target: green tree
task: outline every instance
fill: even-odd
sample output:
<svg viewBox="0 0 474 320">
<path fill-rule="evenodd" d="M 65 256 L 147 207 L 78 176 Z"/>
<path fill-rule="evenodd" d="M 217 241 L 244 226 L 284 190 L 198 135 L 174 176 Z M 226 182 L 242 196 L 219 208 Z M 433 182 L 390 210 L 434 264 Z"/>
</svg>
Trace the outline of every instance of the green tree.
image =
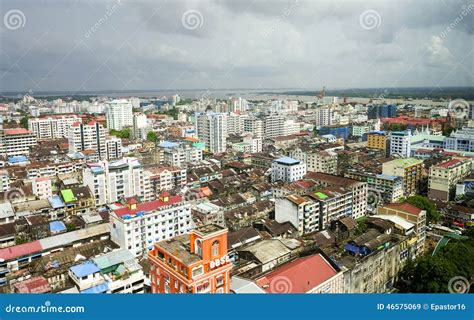
<svg viewBox="0 0 474 320">
<path fill-rule="evenodd" d="M 131 130 L 128 128 L 126 128 L 122 130 L 115 130 L 113 129 L 109 131 L 109 134 L 123 139 L 129 139 L 131 136 Z"/>
<path fill-rule="evenodd" d="M 157 140 L 157 136 L 156 132 L 151 131 L 147 133 L 147 140 L 152 142 L 156 142 Z"/>
<path fill-rule="evenodd" d="M 396 286 L 400 292 L 423 293 L 428 293 L 449 292 L 449 281 L 455 277 L 463 277 L 469 280 L 474 272 L 474 233 L 468 234 L 468 239 L 450 239 L 447 245 L 440 250 L 435 256 L 429 255 L 420 257 L 414 261 L 408 261 L 398 276 Z"/>
<path fill-rule="evenodd" d="M 430 200 L 426 197 L 420 195 L 417 195 L 406 198 L 406 202 L 407 202 L 415 206 L 420 209 L 425 210 L 426 210 L 427 214 L 427 217 L 428 221 L 437 222 L 440 218 L 440 214 L 436 208 L 434 202 Z"/>
<path fill-rule="evenodd" d="M 20 123 L 21 127 L 28 129 L 28 120 L 29 118 L 26 114 L 25 116 L 21 118 Z"/>
</svg>

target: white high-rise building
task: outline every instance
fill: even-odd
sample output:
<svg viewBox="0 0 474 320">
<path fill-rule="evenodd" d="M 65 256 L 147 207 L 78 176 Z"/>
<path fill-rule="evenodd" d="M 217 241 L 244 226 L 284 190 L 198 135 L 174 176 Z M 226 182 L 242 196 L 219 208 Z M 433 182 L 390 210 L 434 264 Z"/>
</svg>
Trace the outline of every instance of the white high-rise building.
<svg viewBox="0 0 474 320">
<path fill-rule="evenodd" d="M 32 118 L 28 120 L 28 129 L 34 133 L 38 139 L 52 139 L 67 138 L 69 135 L 69 129 L 73 123 L 78 122 L 82 123 L 82 119 L 76 115 L 57 115 L 55 116 L 51 116 L 40 118 Z"/>
<path fill-rule="evenodd" d="M 99 206 L 112 203 L 124 198 L 136 196 L 143 197 L 145 193 L 143 179 L 143 169 L 141 163 L 135 158 L 129 158 L 127 157 L 122 159 L 113 161 L 103 161 L 96 163 L 87 164 L 83 172 L 83 181 L 85 185 L 89 187 L 96 201 L 96 205 Z"/>
<path fill-rule="evenodd" d="M 78 152 L 86 150 L 91 150 L 95 151 L 100 159 L 105 159 L 107 155 L 106 152 L 106 137 L 107 133 L 105 128 L 101 124 L 93 122 L 88 124 L 84 124 L 79 122 L 76 122 L 71 125 L 69 132 L 69 152 L 72 153 Z"/>
<path fill-rule="evenodd" d="M 108 160 L 121 158 L 123 154 L 122 151 L 122 141 L 119 137 L 111 136 L 106 139 L 106 146 L 107 158 Z"/>
<path fill-rule="evenodd" d="M 329 126 L 333 124 L 333 121 L 334 113 L 332 108 L 328 106 L 324 107 L 321 107 L 316 109 L 316 120 L 315 125 L 318 126 Z"/>
<path fill-rule="evenodd" d="M 234 113 L 230 113 L 227 117 L 227 133 L 230 134 L 240 134 L 243 132 L 244 128 L 244 118 L 240 115 Z"/>
<path fill-rule="evenodd" d="M 108 130 L 121 130 L 125 127 L 131 127 L 133 124 L 133 108 L 132 104 L 129 100 L 123 99 L 116 99 L 118 100 L 113 100 L 107 103 L 106 113 L 107 125 Z"/>
<path fill-rule="evenodd" d="M 134 113 L 133 116 L 133 127 L 132 134 L 133 138 L 145 140 L 148 132 L 150 128 L 148 125 L 147 118 L 145 114 L 141 113 Z"/>
<path fill-rule="evenodd" d="M 285 121 L 287 120 L 285 116 L 281 115 L 271 115 L 266 117 L 265 117 L 263 121 L 264 123 L 264 139 L 268 139 L 285 135 Z"/>
<path fill-rule="evenodd" d="M 411 130 L 407 130 L 399 132 L 390 132 L 390 156 L 397 155 L 404 158 L 409 158 L 411 155 Z"/>
<path fill-rule="evenodd" d="M 205 145 L 207 149 L 211 153 L 221 153 L 226 151 L 227 123 L 227 115 L 224 113 L 217 113 L 208 111 L 207 113 L 196 114 L 196 132 L 198 137 Z"/>
<path fill-rule="evenodd" d="M 251 133 L 256 138 L 263 138 L 264 127 L 263 122 L 261 119 L 255 117 L 251 117 L 245 116 L 243 120 L 243 132 L 246 133 Z"/>
</svg>

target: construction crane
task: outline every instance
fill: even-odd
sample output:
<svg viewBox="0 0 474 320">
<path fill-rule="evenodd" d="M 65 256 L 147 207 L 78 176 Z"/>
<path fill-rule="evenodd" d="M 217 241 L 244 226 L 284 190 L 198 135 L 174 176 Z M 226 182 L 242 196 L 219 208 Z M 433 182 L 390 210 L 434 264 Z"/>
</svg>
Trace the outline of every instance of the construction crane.
<svg viewBox="0 0 474 320">
<path fill-rule="evenodd" d="M 321 99 L 325 97 L 325 87 L 324 85 L 318 96 L 318 99 Z"/>
</svg>

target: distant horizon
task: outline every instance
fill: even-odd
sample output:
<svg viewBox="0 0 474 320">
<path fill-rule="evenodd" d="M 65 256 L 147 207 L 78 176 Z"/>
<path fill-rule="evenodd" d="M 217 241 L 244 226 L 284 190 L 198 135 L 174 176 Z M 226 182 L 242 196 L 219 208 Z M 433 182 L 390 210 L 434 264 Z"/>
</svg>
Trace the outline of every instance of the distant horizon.
<svg viewBox="0 0 474 320">
<path fill-rule="evenodd" d="M 33 97 L 35 94 L 54 93 L 74 94 L 83 95 L 87 95 L 91 93 L 132 92 L 178 92 L 211 91 L 209 92 L 218 91 L 220 92 L 225 91 L 255 91 L 260 92 L 269 90 L 271 91 L 284 90 L 288 90 L 296 92 L 309 92 L 313 91 L 317 93 L 321 91 L 323 87 L 317 88 L 279 87 L 257 88 L 235 87 L 237 88 L 220 88 L 216 89 L 206 88 L 199 88 L 185 89 L 181 88 L 163 89 L 112 89 L 90 90 L 44 90 L 38 91 L 28 90 L 6 91 L 0 91 L 0 95 L 30 93 Z M 392 87 L 386 87 L 383 86 L 379 87 L 326 87 L 325 91 L 356 90 L 375 90 L 390 89 L 394 91 L 400 90 L 423 89 L 429 89 L 437 91 L 441 91 L 447 89 L 474 89 L 474 86 L 418 86 Z"/>
</svg>

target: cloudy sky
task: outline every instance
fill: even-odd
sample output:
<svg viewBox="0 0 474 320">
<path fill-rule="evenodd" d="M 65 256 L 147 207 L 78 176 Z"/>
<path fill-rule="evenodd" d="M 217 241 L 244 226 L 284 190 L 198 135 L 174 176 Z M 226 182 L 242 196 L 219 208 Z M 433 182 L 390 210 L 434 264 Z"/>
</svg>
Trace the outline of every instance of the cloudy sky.
<svg viewBox="0 0 474 320">
<path fill-rule="evenodd" d="M 291 88 L 318 90 L 324 85 L 328 88 L 445 86 L 474 86 L 474 1 L 431 0 L 393 1 L 323 1 L 319 0 L 261 1 L 160 1 L 34 0 L 0 0 L 0 91 L 68 91 L 150 89 Z"/>
</svg>

